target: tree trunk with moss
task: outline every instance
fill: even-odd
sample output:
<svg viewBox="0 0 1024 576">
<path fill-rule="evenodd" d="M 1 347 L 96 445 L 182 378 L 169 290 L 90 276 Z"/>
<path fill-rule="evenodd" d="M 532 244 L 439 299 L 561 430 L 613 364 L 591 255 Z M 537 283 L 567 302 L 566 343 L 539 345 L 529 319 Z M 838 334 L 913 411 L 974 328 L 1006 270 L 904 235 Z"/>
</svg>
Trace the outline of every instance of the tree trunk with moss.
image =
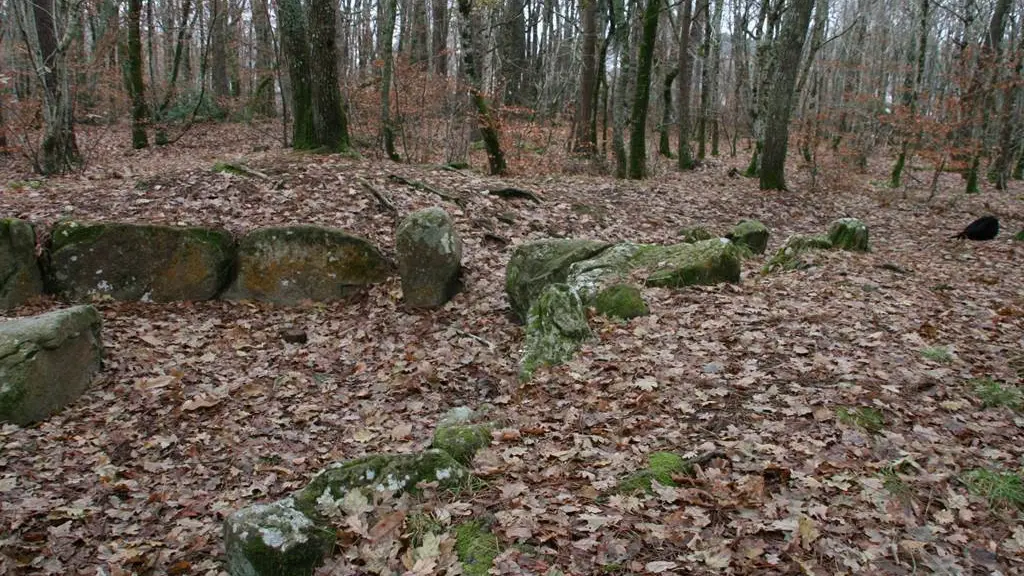
<svg viewBox="0 0 1024 576">
<path fill-rule="evenodd" d="M 332 0 L 309 0 L 308 9 L 308 19 L 310 62 L 310 80 L 313 114 L 313 133 L 317 146 L 332 151 L 347 151 L 350 146 L 346 116 L 340 91 L 337 72 L 335 7 Z"/>
<path fill-rule="evenodd" d="M 597 15 L 597 0 L 581 0 L 582 24 L 583 41 L 582 46 L 582 69 L 580 79 L 580 92 L 577 104 L 573 142 L 573 151 L 588 156 L 594 154 L 596 145 L 596 135 L 591 115 L 594 111 L 595 93 L 597 82 L 597 27 L 596 23 Z"/>
<path fill-rule="evenodd" d="M 657 28 L 662 4 L 662 0 L 648 0 L 643 19 L 643 34 L 641 41 L 637 67 L 637 82 L 631 120 L 632 124 L 631 131 L 629 167 L 629 179 L 643 179 L 646 175 L 646 127 L 650 90 L 650 78 L 657 33 Z"/>
<path fill-rule="evenodd" d="M 300 0 L 280 0 L 279 7 L 280 29 L 283 51 L 287 60 L 291 93 L 293 124 L 292 131 L 292 146 L 297 149 L 310 149 L 318 147 L 313 129 L 313 116 L 312 91 L 310 83 L 308 45 L 305 20 L 302 6 Z"/>
<path fill-rule="evenodd" d="M 778 39 L 777 53 L 778 65 L 767 109 L 768 114 L 765 128 L 764 145 L 760 174 L 760 189 L 786 190 L 784 174 L 785 163 L 788 146 L 788 131 L 801 55 L 815 0 L 794 0 L 789 4 Z"/>
<path fill-rule="evenodd" d="M 916 115 L 919 92 L 923 79 L 927 52 L 929 0 L 921 0 L 920 10 L 918 51 L 916 55 L 916 72 L 913 78 L 908 74 L 904 87 L 904 104 L 908 110 L 908 117 L 911 124 L 916 124 Z M 902 177 L 902 172 L 905 166 L 906 160 L 911 150 L 911 137 L 908 133 L 903 138 L 900 151 L 891 174 L 890 183 L 891 188 L 897 188 L 901 185 Z M 912 125 L 908 130 L 915 130 Z"/>
<path fill-rule="evenodd" d="M 463 72 L 466 77 L 470 97 L 477 111 L 479 125 L 481 133 L 488 156 L 490 175 L 500 175 L 506 173 L 506 164 L 500 144 L 500 134 L 498 121 L 491 109 L 489 104 L 483 92 L 476 60 L 476 52 L 473 40 L 472 14 L 473 8 L 473 0 L 458 0 L 460 39 L 463 55 Z"/>
</svg>

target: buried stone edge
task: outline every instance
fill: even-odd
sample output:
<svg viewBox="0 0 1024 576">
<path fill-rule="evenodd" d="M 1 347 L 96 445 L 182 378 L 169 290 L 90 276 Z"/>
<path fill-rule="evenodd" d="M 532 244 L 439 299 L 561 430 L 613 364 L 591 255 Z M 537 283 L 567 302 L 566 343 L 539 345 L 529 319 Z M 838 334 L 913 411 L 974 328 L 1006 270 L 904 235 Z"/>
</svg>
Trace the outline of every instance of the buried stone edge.
<svg viewBox="0 0 1024 576">
<path fill-rule="evenodd" d="M 224 520 L 223 531 L 227 572 L 232 576 L 309 576 L 331 555 L 337 539 L 328 515 L 323 513 L 353 490 L 368 490 L 397 493 L 414 490 L 418 481 L 435 482 L 442 488 L 456 489 L 466 485 L 471 473 L 462 462 L 468 463 L 477 450 L 489 444 L 491 423 L 470 424 L 482 415 L 465 409 L 453 416 L 454 410 L 439 425 L 431 449 L 411 454 L 371 454 L 361 458 L 335 463 L 318 473 L 306 487 L 283 499 L 266 504 L 257 504 L 235 511 Z M 456 447 L 457 457 L 438 446 Z"/>
</svg>

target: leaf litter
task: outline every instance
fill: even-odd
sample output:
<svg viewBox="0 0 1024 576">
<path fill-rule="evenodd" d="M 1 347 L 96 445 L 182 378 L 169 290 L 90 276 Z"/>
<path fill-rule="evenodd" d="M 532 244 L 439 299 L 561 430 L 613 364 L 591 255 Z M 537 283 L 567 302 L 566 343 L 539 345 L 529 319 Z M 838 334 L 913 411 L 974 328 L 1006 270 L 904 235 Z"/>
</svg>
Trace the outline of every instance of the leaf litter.
<svg viewBox="0 0 1024 576">
<path fill-rule="evenodd" d="M 965 473 L 976 468 L 1020 472 L 1022 416 L 1007 407 L 986 408 L 971 382 L 981 377 L 1019 387 L 1024 366 L 1022 245 L 1008 240 L 969 244 L 945 239 L 978 214 L 996 212 L 1008 231 L 1021 228 L 1019 181 L 1009 193 L 964 197 L 956 175 L 945 176 L 935 200 L 876 188 L 866 175 L 827 165 L 828 190 L 812 191 L 803 171 L 792 169 L 790 193 L 760 192 L 752 180 L 725 178 L 731 158 L 685 175 L 659 167 L 657 176 L 642 183 L 526 170 L 499 180 L 472 173 L 273 150 L 251 154 L 226 127 L 198 128 L 187 160 L 158 149 L 97 161 L 84 174 L 47 180 L 41 187 L 0 193 L 1 212 L 48 224 L 65 217 L 224 227 L 237 233 L 270 224 L 309 223 L 338 227 L 368 238 L 390 252 L 396 220 L 358 181 L 385 193 L 401 214 L 439 203 L 453 216 L 465 243 L 466 289 L 440 311 L 404 310 L 395 279 L 347 301 L 285 308 L 249 302 L 146 303 L 100 302 L 107 353 L 104 370 L 88 391 L 64 412 L 30 428 L 0 427 L 0 572 L 15 574 L 219 574 L 222 570 L 221 520 L 237 508 L 286 496 L 328 463 L 376 452 L 406 453 L 428 446 L 434 424 L 453 406 L 492 403 L 499 427 L 473 464 L 483 483 L 470 493 L 426 493 L 417 502 L 365 503 L 345 513 L 349 545 L 321 573 L 444 573 L 452 570 L 455 522 L 486 517 L 501 546 L 492 574 L 701 573 L 811 574 L 1021 572 L 1024 540 L 1019 509 L 996 505 L 964 484 Z M 760 276 L 761 256 L 746 262 L 741 285 L 645 290 L 653 314 L 624 323 L 594 317 L 595 339 L 574 359 L 521 385 L 516 378 L 523 329 L 512 322 L 503 292 L 505 264 L 515 244 L 549 236 L 674 243 L 680 228 L 699 224 L 722 232 L 741 218 L 757 217 L 773 231 L 769 251 L 792 233 L 816 234 L 841 215 L 861 217 L 871 228 L 872 253 L 825 252 L 806 270 Z M 653 481 L 651 493 L 619 494 L 615 486 L 659 451 L 715 455 L 669 486 Z M 211 171 L 228 154 L 269 179 Z M 530 190 L 545 200 L 540 204 L 486 194 L 501 185 Z M 465 208 L 390 176 L 396 175 L 463 199 Z M 412 519 L 425 511 L 439 529 L 413 537 Z M 37 314 L 61 304 L 42 298 L 11 315 Z M 306 331 L 304 345 L 282 341 L 285 326 Z M 943 346 L 949 362 L 935 362 L 920 351 Z M 871 427 L 841 414 L 873 414 Z"/>
</svg>

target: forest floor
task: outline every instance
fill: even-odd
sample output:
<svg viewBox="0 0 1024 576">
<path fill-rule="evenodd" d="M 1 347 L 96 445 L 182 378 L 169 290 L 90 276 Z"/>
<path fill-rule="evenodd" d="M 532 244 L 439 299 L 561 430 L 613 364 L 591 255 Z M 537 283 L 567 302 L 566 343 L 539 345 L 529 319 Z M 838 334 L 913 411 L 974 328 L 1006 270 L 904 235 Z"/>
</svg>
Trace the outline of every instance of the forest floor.
<svg viewBox="0 0 1024 576">
<path fill-rule="evenodd" d="M 964 196 L 959 175 L 944 174 L 931 201 L 927 189 L 888 190 L 886 158 L 863 174 L 828 163 L 815 191 L 803 166 L 790 167 L 790 192 L 760 192 L 754 180 L 726 175 L 747 159 L 722 157 L 689 174 L 674 173 L 666 161 L 649 181 L 627 182 L 604 176 L 547 174 L 523 164 L 500 181 L 474 172 L 290 152 L 242 126 L 210 125 L 166 149 L 125 152 L 125 130 L 79 136 L 93 147 L 91 163 L 78 175 L 35 181 L 17 161 L 0 168 L 0 214 L 49 224 L 63 217 L 220 226 L 239 232 L 270 224 L 311 223 L 343 228 L 391 249 L 396 221 L 358 181 L 361 177 L 389 196 L 401 214 L 439 203 L 454 217 L 464 240 L 465 290 L 438 312 L 405 311 L 397 278 L 345 303 L 281 307 L 247 302 L 149 303 L 97 302 L 104 319 L 105 369 L 87 392 L 64 412 L 32 427 L 0 426 L 0 574 L 217 574 L 223 569 L 222 520 L 236 508 L 285 496 L 329 463 L 375 452 L 412 452 L 427 446 L 435 423 L 452 406 L 492 404 L 499 431 L 474 464 L 485 483 L 472 493 L 423 495 L 441 531 L 468 515 L 491 519 L 502 550 L 492 574 L 746 573 L 795 574 L 1024 573 L 1021 415 L 1024 356 L 1024 243 L 1011 240 L 1024 224 L 1021 181 L 1008 192 Z M 743 217 L 760 218 L 770 229 L 769 255 L 792 233 L 818 233 L 842 215 L 861 218 L 870 226 L 871 253 L 823 252 L 811 269 L 761 276 L 765 255 L 746 261 L 740 285 L 647 290 L 652 315 L 625 323 L 593 318 L 596 338 L 571 362 L 519 383 L 516 370 L 524 330 L 512 321 L 504 292 L 504 269 L 514 244 L 551 236 L 670 243 L 684 225 L 723 231 Z M 616 482 L 645 465 L 655 450 L 710 457 L 677 486 L 634 495 L 615 492 Z M 986 212 L 1000 216 L 1004 231 L 994 242 L 966 243 L 948 237 Z M 495 198 L 481 192 L 501 184 L 530 189 L 543 203 Z M 389 178 L 392 173 L 465 199 L 465 208 Z M 213 172 L 215 162 L 241 161 L 260 176 Z M 279 331 L 292 325 L 309 333 L 306 345 L 284 343 Z M 10 314 L 20 316 L 57 308 L 61 303 L 44 298 Z M 351 575 L 368 570 L 345 558 L 323 571 Z M 383 555 L 393 568 L 407 543 L 399 537 Z"/>
</svg>

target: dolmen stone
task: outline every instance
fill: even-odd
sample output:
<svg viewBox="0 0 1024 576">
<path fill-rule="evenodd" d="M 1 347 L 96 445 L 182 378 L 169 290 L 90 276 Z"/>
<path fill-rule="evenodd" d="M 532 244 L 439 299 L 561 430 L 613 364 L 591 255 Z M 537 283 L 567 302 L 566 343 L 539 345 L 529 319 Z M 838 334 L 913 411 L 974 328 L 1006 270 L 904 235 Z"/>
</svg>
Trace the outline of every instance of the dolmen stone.
<svg viewBox="0 0 1024 576">
<path fill-rule="evenodd" d="M 96 309 L 88 304 L 55 311 L 32 317 L 21 318 L 0 322 L 0 420 L 20 425 L 25 425 L 42 420 L 56 413 L 79 396 L 86 389 L 101 366 L 103 350 L 101 339 L 101 318 Z"/>
<path fill-rule="evenodd" d="M 861 220 L 854 218 L 841 218 L 832 222 L 829 229 L 828 236 L 832 244 L 833 248 L 853 251 L 866 252 L 870 250 L 869 243 L 869 232 L 867 227 Z"/>
<path fill-rule="evenodd" d="M 407 306 L 418 308 L 433 308 L 441 306 L 451 299 L 458 290 L 462 253 L 462 241 L 449 215 L 438 206 L 410 213 L 396 230 L 396 256 L 404 300 Z"/>
<path fill-rule="evenodd" d="M 331 522 L 342 502 L 355 490 L 400 493 L 411 490 L 420 482 L 435 482 L 439 487 L 452 489 L 463 486 L 470 476 L 470 471 L 445 450 L 430 449 L 410 454 L 372 454 L 358 459 L 335 463 L 318 473 L 306 487 L 283 499 L 269 504 L 258 504 L 234 512 L 225 519 L 223 530 L 226 552 L 226 570 L 233 576 L 310 576 L 333 550 L 336 536 Z"/>
<path fill-rule="evenodd" d="M 598 313 L 612 318 L 627 319 L 649 313 L 649 308 L 642 295 L 641 287 L 652 286 L 674 288 L 695 285 L 739 282 L 743 249 L 725 238 L 712 239 L 671 245 L 655 245 L 624 242 L 615 245 L 588 240 L 568 239 L 541 240 L 520 245 L 513 252 L 506 272 L 506 292 L 513 311 L 526 323 L 526 337 L 520 364 L 520 379 L 529 379 L 539 366 L 559 364 L 569 359 L 591 335 L 587 322 L 586 308 L 592 308 Z"/>
<path fill-rule="evenodd" d="M 247 234 L 239 240 L 236 277 L 223 296 L 228 299 L 269 301 L 278 304 L 293 305 L 306 300 L 321 302 L 340 300 L 367 286 L 385 281 L 392 273 L 392 265 L 372 242 L 336 229 L 306 225 L 261 228 Z"/>
<path fill-rule="evenodd" d="M 769 230 L 764 224 L 756 220 L 744 219 L 735 225 L 725 237 L 738 245 L 747 247 L 753 254 L 763 254 L 766 250 L 769 237 Z"/>
<path fill-rule="evenodd" d="M 31 297 L 42 294 L 44 288 L 42 275 L 35 253 L 36 239 L 34 227 L 31 223 L 17 219 L 0 219 L 0 310 L 9 310 L 22 304 Z"/>
<path fill-rule="evenodd" d="M 232 235 L 225 230 L 196 227 L 177 227 L 120 223 L 85 223 L 73 221 L 64 221 L 57 224 L 52 233 L 49 247 L 50 257 L 47 273 L 47 280 L 53 292 L 72 301 L 79 301 L 98 296 L 105 296 L 124 301 L 200 301 L 215 298 L 230 279 L 235 249 Z"/>
</svg>

